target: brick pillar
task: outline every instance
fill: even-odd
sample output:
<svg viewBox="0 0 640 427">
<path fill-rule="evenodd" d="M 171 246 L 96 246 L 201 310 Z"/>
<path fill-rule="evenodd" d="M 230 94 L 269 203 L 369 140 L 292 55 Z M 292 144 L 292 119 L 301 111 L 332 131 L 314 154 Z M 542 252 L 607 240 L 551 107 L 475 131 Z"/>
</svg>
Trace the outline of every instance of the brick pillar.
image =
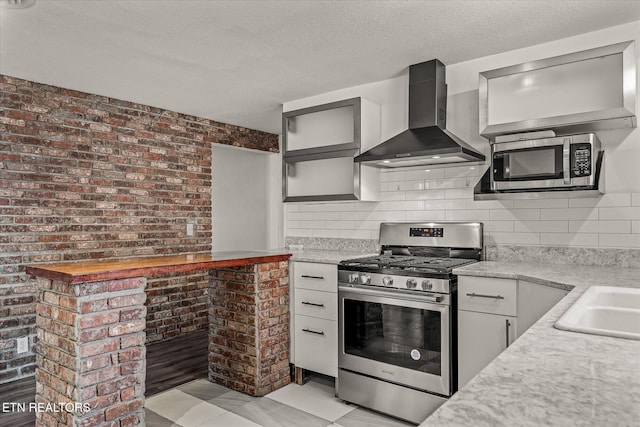
<svg viewBox="0 0 640 427">
<path fill-rule="evenodd" d="M 209 321 L 209 380 L 235 390 L 254 396 L 263 396 L 290 383 L 289 362 L 289 304 L 288 261 L 282 261 L 211 270 Z"/>
<path fill-rule="evenodd" d="M 146 359 L 145 338 L 145 278 L 138 278 L 75 284 L 38 278 L 36 369 L 36 403 L 39 409 L 36 415 L 36 426 L 72 426 L 76 427 L 101 426 L 118 427 L 144 425 L 144 400 Z M 78 406 L 80 410 L 73 410 L 73 406 Z"/>
</svg>

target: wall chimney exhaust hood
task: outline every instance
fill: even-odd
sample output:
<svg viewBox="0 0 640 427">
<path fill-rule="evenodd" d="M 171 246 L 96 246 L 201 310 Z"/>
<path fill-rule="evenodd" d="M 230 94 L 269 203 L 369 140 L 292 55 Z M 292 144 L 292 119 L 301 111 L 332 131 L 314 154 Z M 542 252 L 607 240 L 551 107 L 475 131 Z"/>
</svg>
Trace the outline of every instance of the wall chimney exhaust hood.
<svg viewBox="0 0 640 427">
<path fill-rule="evenodd" d="M 485 156 L 448 131 L 446 129 L 446 114 L 447 92 L 445 80 L 445 67 L 438 59 L 409 66 L 409 129 L 365 152 L 355 157 L 354 161 L 378 167 L 385 168 L 477 161 L 485 161 Z"/>
</svg>

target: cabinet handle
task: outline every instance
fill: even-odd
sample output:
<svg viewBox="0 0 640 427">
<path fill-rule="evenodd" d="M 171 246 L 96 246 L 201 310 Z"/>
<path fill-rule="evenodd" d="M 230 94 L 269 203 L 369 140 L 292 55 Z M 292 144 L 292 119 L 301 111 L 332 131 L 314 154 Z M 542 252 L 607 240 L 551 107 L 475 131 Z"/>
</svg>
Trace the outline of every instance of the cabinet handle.
<svg viewBox="0 0 640 427">
<path fill-rule="evenodd" d="M 324 277 L 322 276 L 308 275 L 304 275 L 304 274 L 300 277 L 305 278 L 314 279 L 323 280 L 324 280 Z"/>
<path fill-rule="evenodd" d="M 570 166 L 571 168 L 570 161 L 570 155 L 571 139 L 566 137 L 563 141 L 563 173 L 564 183 L 567 185 L 571 183 Z"/>
<path fill-rule="evenodd" d="M 468 293 L 465 295 L 472 297 L 490 298 L 493 299 L 504 299 L 504 297 L 500 295 L 489 295 L 472 293 Z"/>
<path fill-rule="evenodd" d="M 303 327 L 302 331 L 305 332 L 311 333 L 319 335 L 324 335 L 326 334 L 322 331 L 315 331 L 310 329 L 304 328 Z"/>
<path fill-rule="evenodd" d="M 509 335 L 510 327 L 511 325 L 509 319 L 507 319 L 505 320 L 506 324 L 506 348 L 509 347 L 510 343 L 509 342 Z"/>
<path fill-rule="evenodd" d="M 305 305 L 308 305 L 318 307 L 324 307 L 324 304 L 321 304 L 305 301 L 300 302 Z"/>
</svg>

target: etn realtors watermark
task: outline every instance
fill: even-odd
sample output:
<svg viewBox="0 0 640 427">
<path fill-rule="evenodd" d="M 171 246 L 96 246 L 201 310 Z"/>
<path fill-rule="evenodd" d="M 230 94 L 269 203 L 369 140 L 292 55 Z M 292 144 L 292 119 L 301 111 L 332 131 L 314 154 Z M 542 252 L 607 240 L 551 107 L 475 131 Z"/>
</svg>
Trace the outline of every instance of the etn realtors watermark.
<svg viewBox="0 0 640 427">
<path fill-rule="evenodd" d="M 15 412 L 39 412 L 58 413 L 62 412 L 73 413 L 88 413 L 91 409 L 90 404 L 77 402 L 55 403 L 50 402 L 46 403 L 41 403 L 31 402 L 27 403 L 11 402 L 2 402 L 2 413 Z"/>
</svg>

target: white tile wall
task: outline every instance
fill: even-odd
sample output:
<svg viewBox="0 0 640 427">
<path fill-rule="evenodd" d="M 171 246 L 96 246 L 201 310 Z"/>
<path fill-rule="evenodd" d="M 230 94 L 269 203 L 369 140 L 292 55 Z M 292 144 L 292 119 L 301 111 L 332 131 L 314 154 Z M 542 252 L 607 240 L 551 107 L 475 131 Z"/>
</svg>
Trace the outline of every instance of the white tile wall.
<svg viewBox="0 0 640 427">
<path fill-rule="evenodd" d="M 488 166 L 476 165 L 441 166 L 381 171 L 381 202 L 360 202 L 313 204 L 288 204 L 285 209 L 287 236 L 364 238 L 377 239 L 379 223 L 383 221 L 476 220 L 485 223 L 485 240 L 487 244 L 548 245 L 575 247 L 640 248 L 640 128 L 631 130 L 598 132 L 606 155 L 602 172 L 606 194 L 599 198 L 530 200 L 473 201 L 473 188 Z M 477 129 L 478 72 L 629 40 L 640 40 L 640 28 L 636 22 L 539 45 L 447 66 L 448 102 L 446 128 L 487 155 L 490 146 Z M 381 105 L 381 139 L 385 140 L 405 129 L 407 125 L 407 75 L 395 79 L 357 86 L 285 104 L 285 111 L 360 95 Z M 313 215 L 320 213 L 338 213 L 340 217 Z M 636 96 L 636 111 L 640 111 L 640 96 Z M 296 213 L 311 213 L 311 217 L 292 215 Z M 640 73 L 635 84 L 640 88 Z"/>
<path fill-rule="evenodd" d="M 484 167 L 475 165 L 447 167 L 381 171 L 381 202 L 302 203 L 286 205 L 286 230 L 288 236 L 377 239 L 379 224 L 385 221 L 410 221 L 443 220 L 483 221 L 485 229 L 485 240 L 487 244 L 502 244 L 587 247 L 640 248 L 640 193 L 610 193 L 597 198 L 573 199 L 474 201 L 473 188 L 483 172 Z"/>
</svg>

